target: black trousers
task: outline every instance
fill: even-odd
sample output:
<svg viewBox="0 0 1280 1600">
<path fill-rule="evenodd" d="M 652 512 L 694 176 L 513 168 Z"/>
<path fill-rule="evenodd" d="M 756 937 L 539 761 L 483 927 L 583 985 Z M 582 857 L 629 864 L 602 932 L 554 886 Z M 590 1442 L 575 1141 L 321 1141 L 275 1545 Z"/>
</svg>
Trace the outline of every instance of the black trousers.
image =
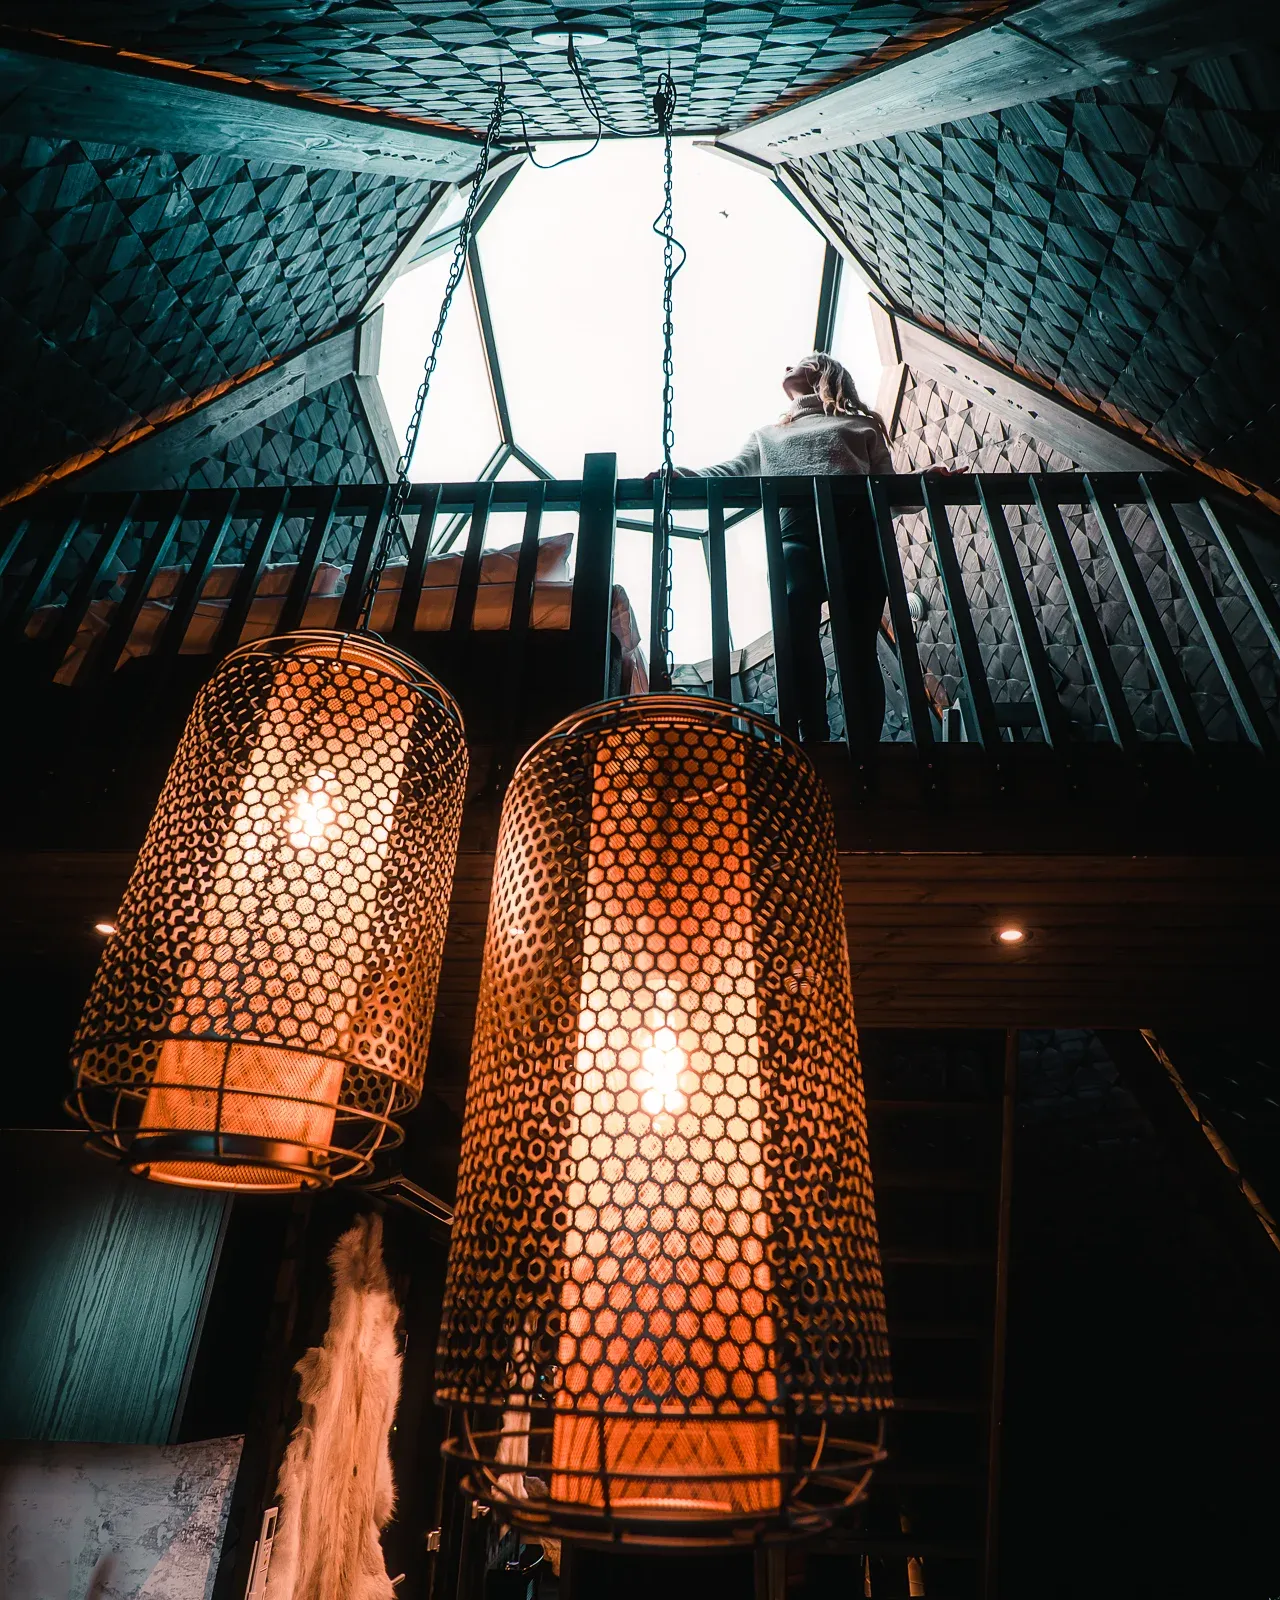
<svg viewBox="0 0 1280 1600">
<path fill-rule="evenodd" d="M 826 671 L 819 630 L 821 606 L 827 596 L 815 511 L 807 507 L 783 507 L 780 516 L 788 608 L 798 691 L 801 738 L 808 743 L 830 738 L 826 707 Z M 853 507 L 838 509 L 848 535 L 848 592 L 831 603 L 843 603 L 850 617 L 855 642 L 854 691 L 859 706 L 845 705 L 845 716 L 851 731 L 859 726 L 867 743 L 880 740 L 885 711 L 885 687 L 877 656 L 877 632 L 888 595 L 880 555 L 870 516 Z"/>
</svg>

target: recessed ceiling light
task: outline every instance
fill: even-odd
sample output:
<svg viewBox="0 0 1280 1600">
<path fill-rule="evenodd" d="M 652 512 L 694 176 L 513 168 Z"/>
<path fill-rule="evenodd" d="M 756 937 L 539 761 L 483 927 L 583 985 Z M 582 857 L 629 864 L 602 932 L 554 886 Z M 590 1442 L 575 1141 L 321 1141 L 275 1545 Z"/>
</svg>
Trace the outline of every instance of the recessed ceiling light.
<svg viewBox="0 0 1280 1600">
<path fill-rule="evenodd" d="M 567 48 L 571 45 L 580 51 L 589 50 L 597 43 L 608 39 L 608 31 L 602 26 L 565 21 L 540 26 L 532 30 L 531 36 L 537 43 L 552 47 Z"/>
<path fill-rule="evenodd" d="M 118 932 L 118 925 L 113 921 L 104 920 L 94 923 L 94 930 L 101 935 L 105 937 L 113 935 Z"/>
<path fill-rule="evenodd" d="M 998 942 L 1010 946 L 1025 943 L 1028 937 L 1027 930 L 1017 925 L 1009 924 L 998 929 L 995 936 Z"/>
</svg>

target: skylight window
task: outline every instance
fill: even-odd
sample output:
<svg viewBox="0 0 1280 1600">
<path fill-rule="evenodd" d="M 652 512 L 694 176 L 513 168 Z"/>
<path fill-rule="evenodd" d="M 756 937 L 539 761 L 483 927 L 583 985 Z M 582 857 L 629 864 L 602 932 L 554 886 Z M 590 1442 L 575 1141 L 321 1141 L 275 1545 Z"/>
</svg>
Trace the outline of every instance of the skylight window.
<svg viewBox="0 0 1280 1600">
<path fill-rule="evenodd" d="M 487 372 L 484 349 L 466 281 L 459 285 L 443 339 L 411 470 L 415 481 L 475 481 L 483 476 L 502 443 Z M 379 379 L 401 451 L 438 316 L 451 262 L 451 249 L 394 281 L 386 297 Z"/>
<path fill-rule="evenodd" d="M 639 477 L 661 464 L 662 243 L 650 227 L 662 201 L 662 145 L 648 139 L 608 141 L 584 159 L 547 171 L 524 166 L 474 241 L 490 325 L 478 319 L 474 282 L 459 285 L 412 468 L 416 480 L 470 480 L 485 475 L 579 477 L 585 452 L 614 451 L 621 476 Z M 778 418 L 786 403 L 780 387 L 783 369 L 813 348 L 825 245 L 818 232 L 767 178 L 677 140 L 674 163 L 676 232 L 689 254 L 674 286 L 676 464 L 697 468 L 735 455 L 753 429 Z M 402 442 L 449 270 L 448 252 L 397 280 L 387 295 L 381 378 L 390 414 Z M 770 627 L 762 536 L 757 516 L 728 530 L 731 623 L 735 645 L 744 645 Z M 701 543 L 695 538 L 676 541 L 673 648 L 677 661 L 701 661 L 710 651 L 709 591 Z M 832 345 L 873 404 L 880 370 L 863 289 L 846 272 Z M 615 571 L 647 632 L 650 576 L 650 535 L 620 529 Z M 489 544 L 509 535 L 503 517 L 490 529 Z M 558 144 L 539 155 L 560 158 L 573 148 Z M 497 401 L 506 400 L 505 437 Z"/>
</svg>

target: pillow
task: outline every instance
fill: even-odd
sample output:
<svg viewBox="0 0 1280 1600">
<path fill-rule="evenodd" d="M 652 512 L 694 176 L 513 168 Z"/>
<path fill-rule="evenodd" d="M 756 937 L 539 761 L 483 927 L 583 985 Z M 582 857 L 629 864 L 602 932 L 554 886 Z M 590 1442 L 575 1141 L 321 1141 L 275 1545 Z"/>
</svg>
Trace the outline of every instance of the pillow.
<svg viewBox="0 0 1280 1600">
<path fill-rule="evenodd" d="M 574 537 L 572 531 L 544 539 L 539 542 L 536 572 L 536 582 L 568 582 L 570 577 L 569 568 L 569 557 Z M 480 581 L 484 583 L 514 583 L 516 576 L 520 551 L 519 544 L 498 550 L 487 552 L 482 556 Z"/>
<path fill-rule="evenodd" d="M 286 596 L 300 565 L 295 562 L 268 566 L 263 570 L 256 591 L 257 597 Z M 336 594 L 345 571 L 337 565 L 321 562 L 316 567 L 310 591 L 311 597 L 330 597 Z"/>
<path fill-rule="evenodd" d="M 569 558 L 575 536 L 571 531 L 539 541 L 535 582 L 567 583 L 570 579 Z M 501 549 L 483 552 L 479 580 L 482 584 L 513 583 L 517 573 L 520 545 L 515 545 Z M 458 585 L 463 557 L 460 551 L 429 560 L 424 571 L 423 588 L 454 588 Z M 379 592 L 393 592 L 402 588 L 407 565 L 404 561 L 388 562 L 383 574 Z"/>
<path fill-rule="evenodd" d="M 159 568 L 153 578 L 146 598 L 153 600 L 174 599 L 189 568 L 175 565 Z M 235 579 L 242 569 L 239 565 L 214 566 L 210 570 L 201 594 L 202 599 L 226 598 L 231 594 Z M 118 599 L 123 597 L 134 577 L 132 569 L 118 573 L 110 599 Z"/>
<path fill-rule="evenodd" d="M 243 569 L 239 563 L 212 566 L 199 597 L 205 600 L 229 598 Z M 258 596 L 285 595 L 298 569 L 297 563 L 264 567 L 257 591 Z M 148 592 L 148 600 L 175 599 L 179 588 L 189 569 L 181 566 L 161 567 L 155 575 Z M 343 575 L 343 568 L 327 563 L 319 563 L 314 574 L 311 595 L 317 597 L 328 597 L 336 594 Z M 133 571 L 125 571 L 117 577 L 114 598 L 122 598 L 134 576 Z"/>
</svg>

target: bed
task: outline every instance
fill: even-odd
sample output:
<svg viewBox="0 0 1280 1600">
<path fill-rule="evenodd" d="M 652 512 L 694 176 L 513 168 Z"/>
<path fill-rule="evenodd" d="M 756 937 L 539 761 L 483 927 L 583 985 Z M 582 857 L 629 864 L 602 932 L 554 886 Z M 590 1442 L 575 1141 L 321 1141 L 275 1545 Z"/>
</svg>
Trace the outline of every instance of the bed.
<svg viewBox="0 0 1280 1600">
<path fill-rule="evenodd" d="M 569 630 L 574 590 L 569 565 L 574 535 L 569 532 L 540 541 L 529 627 L 541 631 Z M 503 632 L 510 626 L 519 545 L 483 553 L 472 623 L 472 632 Z M 242 567 L 232 564 L 212 567 L 178 649 L 181 655 L 208 655 L 227 615 Z M 149 655 L 162 637 L 187 569 L 175 566 L 162 568 L 156 573 L 116 666 Z M 133 575 L 123 571 L 105 596 L 92 602 L 54 677 L 67 686 L 78 682 L 107 633 Z M 440 634 L 450 629 L 463 558 L 460 553 L 435 558 L 426 564 L 413 628 L 416 633 Z M 243 643 L 275 633 L 298 567 L 295 562 L 264 567 L 238 639 Z M 611 627 L 621 664 L 621 691 L 626 694 L 646 693 L 649 684 L 636 616 L 623 588 L 613 586 Z M 307 628 L 335 628 L 346 583 L 347 568 L 322 562 L 316 568 L 300 626 Z M 374 631 L 389 634 L 399 606 L 407 565 L 404 561 L 387 563 L 369 621 Z M 37 640 L 51 633 L 64 612 L 61 603 L 37 608 L 26 625 L 27 636 Z"/>
</svg>

